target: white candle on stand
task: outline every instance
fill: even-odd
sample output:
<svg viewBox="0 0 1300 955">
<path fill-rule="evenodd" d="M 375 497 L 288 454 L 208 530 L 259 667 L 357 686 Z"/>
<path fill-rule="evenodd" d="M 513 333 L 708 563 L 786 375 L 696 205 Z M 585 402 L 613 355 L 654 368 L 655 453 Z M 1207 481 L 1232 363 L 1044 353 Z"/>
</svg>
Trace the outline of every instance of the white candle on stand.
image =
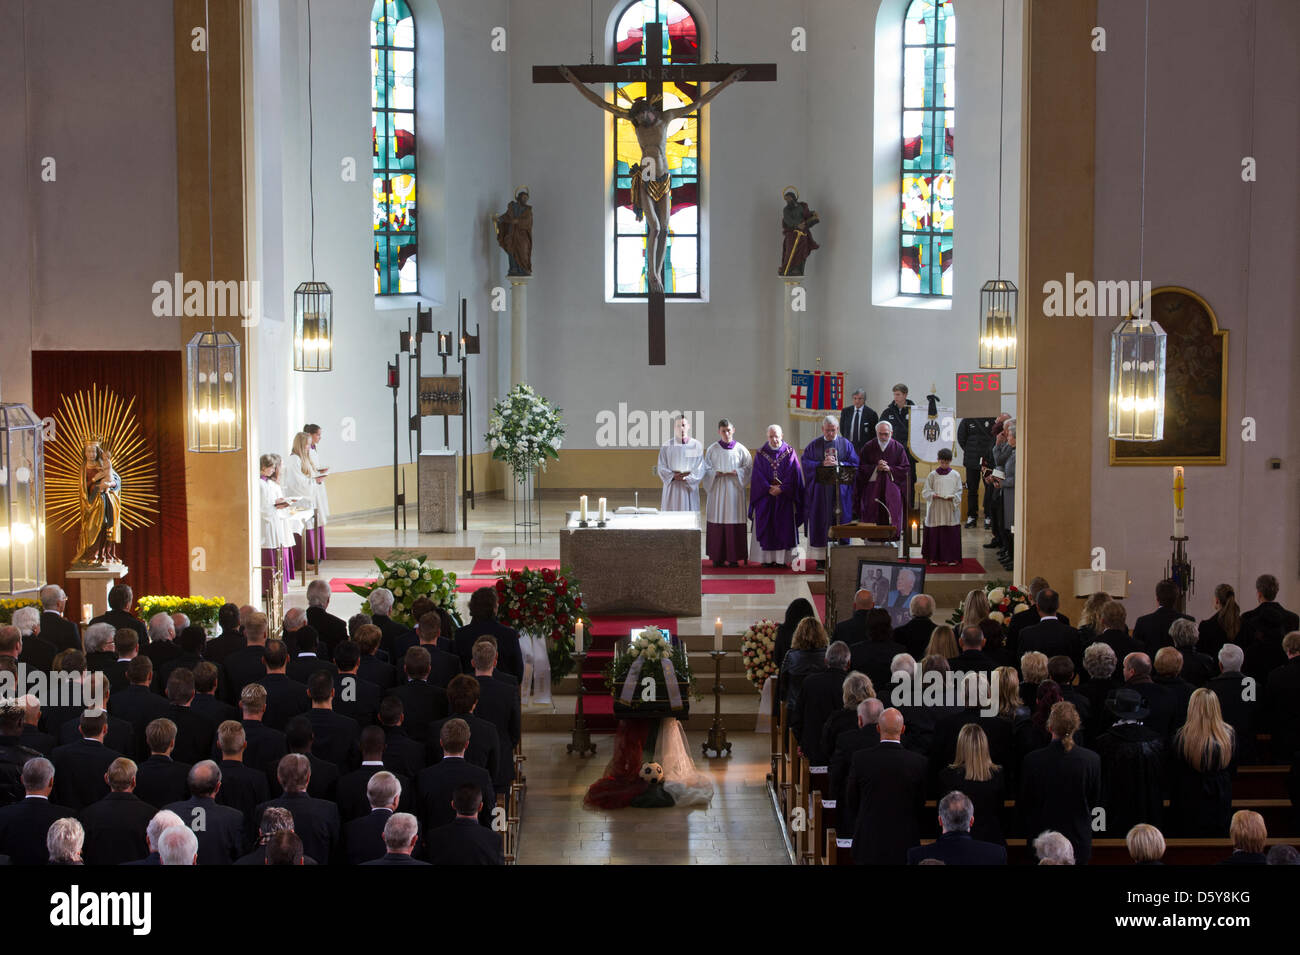
<svg viewBox="0 0 1300 955">
<path fill-rule="evenodd" d="M 92 603 L 83 603 L 83 622 L 89 623 L 93 616 L 94 607 Z"/>
<path fill-rule="evenodd" d="M 1183 513 L 1184 497 L 1184 467 L 1175 465 L 1174 470 L 1174 538 L 1180 538 L 1185 537 L 1185 525 Z"/>
<path fill-rule="evenodd" d="M 599 521 L 604 522 L 607 520 L 607 499 L 601 496 L 598 500 Z"/>
<path fill-rule="evenodd" d="M 588 519 L 588 495 L 582 495 L 579 499 L 579 517 L 582 522 L 586 522 Z"/>
<path fill-rule="evenodd" d="M 720 617 L 718 617 L 715 622 L 714 645 L 714 651 L 719 653 L 723 651 L 723 625 Z"/>
<path fill-rule="evenodd" d="M 575 642 L 575 652 L 579 653 L 583 653 L 584 635 L 584 627 L 582 621 L 578 620 L 575 626 L 574 638 Z"/>
</svg>

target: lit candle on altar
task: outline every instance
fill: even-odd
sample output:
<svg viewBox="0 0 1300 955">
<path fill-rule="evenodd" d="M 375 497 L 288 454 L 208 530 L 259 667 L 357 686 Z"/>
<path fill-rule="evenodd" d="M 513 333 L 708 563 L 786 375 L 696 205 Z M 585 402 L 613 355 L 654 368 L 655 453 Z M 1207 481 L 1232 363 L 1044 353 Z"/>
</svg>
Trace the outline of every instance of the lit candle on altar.
<svg viewBox="0 0 1300 955">
<path fill-rule="evenodd" d="M 723 626 L 720 616 L 715 620 L 714 645 L 714 651 L 719 653 L 723 651 Z"/>
<path fill-rule="evenodd" d="M 601 496 L 598 500 L 598 505 L 599 521 L 604 523 L 607 519 L 607 499 Z"/>
<path fill-rule="evenodd" d="M 584 628 L 582 620 L 578 620 L 575 626 L 574 636 L 575 642 L 575 653 L 583 653 L 584 637 Z"/>
<path fill-rule="evenodd" d="M 585 522 L 588 520 L 588 495 L 582 495 L 579 499 L 579 517 L 580 521 Z"/>
<path fill-rule="evenodd" d="M 82 605 L 83 609 L 83 613 L 82 622 L 89 623 L 93 616 L 94 607 L 92 603 L 85 603 Z"/>
<path fill-rule="evenodd" d="M 1184 483 L 1184 468 L 1180 466 L 1174 466 L 1174 538 L 1186 537 L 1183 512 L 1185 484 Z"/>
</svg>

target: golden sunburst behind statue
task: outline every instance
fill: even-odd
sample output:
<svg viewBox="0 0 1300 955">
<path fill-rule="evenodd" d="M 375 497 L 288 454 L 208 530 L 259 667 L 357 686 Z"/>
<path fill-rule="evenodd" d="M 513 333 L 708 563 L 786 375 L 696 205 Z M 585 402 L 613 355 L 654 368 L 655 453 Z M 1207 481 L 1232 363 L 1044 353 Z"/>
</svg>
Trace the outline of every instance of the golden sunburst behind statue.
<svg viewBox="0 0 1300 955">
<path fill-rule="evenodd" d="M 117 551 L 122 529 L 136 529 L 153 524 L 148 515 L 157 513 L 156 462 L 140 431 L 138 420 L 132 412 L 134 399 L 124 402 L 121 396 L 96 384 L 89 390 L 61 396 L 62 407 L 55 413 L 56 431 L 54 440 L 46 446 L 46 520 L 62 531 L 80 525 L 78 548 L 72 567 L 97 567 L 119 563 Z"/>
</svg>

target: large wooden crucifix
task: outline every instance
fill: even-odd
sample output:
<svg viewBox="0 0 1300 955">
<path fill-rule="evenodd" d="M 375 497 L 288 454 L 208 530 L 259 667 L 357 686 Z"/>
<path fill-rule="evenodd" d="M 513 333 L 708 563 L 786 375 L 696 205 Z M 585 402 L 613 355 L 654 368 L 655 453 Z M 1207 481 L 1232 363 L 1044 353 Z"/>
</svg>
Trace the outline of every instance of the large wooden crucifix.
<svg viewBox="0 0 1300 955">
<path fill-rule="evenodd" d="M 668 237 L 671 174 L 667 162 L 667 125 L 703 107 L 729 85 L 739 81 L 776 81 L 776 64 L 664 64 L 662 56 L 662 23 L 655 21 L 645 23 L 645 65 L 623 65 L 533 66 L 533 83 L 569 82 L 600 108 L 632 123 L 642 150 L 642 161 L 631 169 L 633 207 L 646 222 L 646 271 L 648 288 L 649 365 L 666 365 L 663 270 Z M 665 111 L 661 106 L 664 81 L 683 83 L 717 82 L 715 86 L 692 103 Z M 646 94 L 626 108 L 608 102 L 587 87 L 586 83 L 642 83 L 646 83 Z"/>
</svg>

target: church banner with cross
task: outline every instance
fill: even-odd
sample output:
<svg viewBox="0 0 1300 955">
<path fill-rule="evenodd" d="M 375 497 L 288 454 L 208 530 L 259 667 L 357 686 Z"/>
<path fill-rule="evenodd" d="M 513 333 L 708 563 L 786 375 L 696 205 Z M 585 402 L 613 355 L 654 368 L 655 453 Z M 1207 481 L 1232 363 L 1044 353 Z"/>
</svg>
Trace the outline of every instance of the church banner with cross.
<svg viewBox="0 0 1300 955">
<path fill-rule="evenodd" d="M 821 418 L 830 413 L 838 413 L 843 405 L 845 373 L 819 370 L 790 370 L 788 409 L 790 414 L 797 417 Z"/>
</svg>

